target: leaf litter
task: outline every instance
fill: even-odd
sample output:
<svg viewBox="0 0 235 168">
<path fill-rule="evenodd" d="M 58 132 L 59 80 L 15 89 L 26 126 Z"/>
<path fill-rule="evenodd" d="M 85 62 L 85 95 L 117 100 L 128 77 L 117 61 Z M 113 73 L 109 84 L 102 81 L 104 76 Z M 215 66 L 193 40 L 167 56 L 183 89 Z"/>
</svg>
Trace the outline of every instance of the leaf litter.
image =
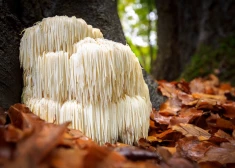
<svg viewBox="0 0 235 168">
<path fill-rule="evenodd" d="M 206 167 L 235 167 L 235 90 L 229 83 L 221 83 L 216 76 L 211 75 L 206 78 L 196 78 L 190 82 L 182 81 L 176 82 L 158 81 L 158 89 L 163 95 L 167 97 L 166 102 L 162 104 L 159 110 L 153 109 L 150 118 L 149 137 L 139 139 L 138 143 L 132 146 L 118 142 L 114 144 L 107 143 L 102 146 L 97 145 L 93 140 L 85 136 L 82 132 L 68 128 L 69 122 L 59 125 L 46 122 L 35 115 L 23 104 L 17 104 L 13 105 L 6 111 L 0 107 L 0 167 L 20 167 L 29 168 L 33 167 L 46 168 L 72 168 L 79 167 L 83 168 L 123 167 L 127 168 L 131 167 L 140 168 L 178 168 L 185 167 L 189 168 Z"/>
</svg>

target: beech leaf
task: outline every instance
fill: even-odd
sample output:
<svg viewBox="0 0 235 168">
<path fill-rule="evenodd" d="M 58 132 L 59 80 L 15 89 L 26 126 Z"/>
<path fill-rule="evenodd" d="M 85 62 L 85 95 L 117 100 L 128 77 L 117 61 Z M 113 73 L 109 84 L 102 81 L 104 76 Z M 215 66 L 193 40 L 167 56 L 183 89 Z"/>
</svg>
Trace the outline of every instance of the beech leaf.
<svg viewBox="0 0 235 168">
<path fill-rule="evenodd" d="M 198 137 L 200 141 L 201 140 L 208 140 L 211 136 L 211 134 L 207 131 L 203 129 L 198 127 L 191 124 L 184 124 L 182 123 L 178 125 L 175 125 L 171 128 L 174 130 L 180 132 L 187 137 L 194 136 Z"/>
</svg>

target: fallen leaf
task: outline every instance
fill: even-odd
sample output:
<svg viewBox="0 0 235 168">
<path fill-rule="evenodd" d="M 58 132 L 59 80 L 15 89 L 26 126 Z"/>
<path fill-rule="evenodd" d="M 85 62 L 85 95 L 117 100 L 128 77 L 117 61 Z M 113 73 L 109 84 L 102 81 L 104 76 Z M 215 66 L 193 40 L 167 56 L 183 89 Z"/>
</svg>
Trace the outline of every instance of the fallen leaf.
<svg viewBox="0 0 235 168">
<path fill-rule="evenodd" d="M 117 147 L 125 147 L 130 146 L 130 145 L 118 142 L 116 144 Z"/>
<path fill-rule="evenodd" d="M 199 138 L 199 140 L 203 141 L 204 140 L 208 140 L 211 136 L 211 134 L 207 131 L 203 129 L 198 127 L 191 124 L 184 124 L 182 123 L 178 125 L 174 125 L 172 128 L 172 130 L 174 130 L 180 132 L 187 137 L 194 136 L 195 136 Z"/>
<path fill-rule="evenodd" d="M 232 141 L 234 141 L 235 139 L 227 133 L 219 129 L 214 135 L 214 136 L 218 137 L 223 138 L 231 142 Z"/>
<path fill-rule="evenodd" d="M 150 128 L 155 129 L 153 128 L 158 128 L 155 126 L 155 122 L 152 120 L 150 120 Z"/>
<path fill-rule="evenodd" d="M 200 168 L 220 168 L 224 166 L 220 163 L 216 161 L 211 161 L 213 162 L 209 161 L 205 161 L 207 162 L 200 162 L 199 164 Z"/>
<path fill-rule="evenodd" d="M 186 158 L 193 159 L 191 160 L 197 161 L 201 160 L 204 156 L 205 152 L 212 146 L 213 146 L 213 144 L 209 142 L 205 141 L 201 141 L 196 137 L 195 137 L 189 136 L 191 137 L 186 137 L 179 140 L 177 143 L 176 149 L 178 154 L 183 157 Z"/>
<path fill-rule="evenodd" d="M 189 85 L 190 89 L 191 92 L 194 93 L 198 93 L 213 94 L 217 94 L 218 92 L 219 81 L 217 77 L 214 75 L 209 75 L 208 77 L 203 79 L 204 78 L 197 78 L 192 80 Z"/>
<path fill-rule="evenodd" d="M 185 108 L 183 108 L 178 112 L 178 116 L 175 116 L 171 117 L 170 122 L 170 126 L 176 125 L 182 123 L 187 123 L 191 122 L 195 119 L 201 116 L 202 116 L 203 112 L 202 110 L 199 110 L 193 107 L 194 108 L 183 107 Z"/>
<path fill-rule="evenodd" d="M 163 146 L 162 148 L 166 149 L 173 155 L 175 152 L 176 154 L 176 147 L 167 147 Z"/>
<path fill-rule="evenodd" d="M 158 162 L 160 162 L 162 158 L 161 157 L 158 153 L 142 149 L 136 148 L 138 147 L 129 146 L 127 147 L 116 148 L 115 151 L 117 152 L 123 156 L 124 156 L 130 160 L 135 161 L 140 160 L 138 161 L 145 160 L 151 160 L 153 159 L 157 161 Z"/>
<path fill-rule="evenodd" d="M 161 91 L 162 95 L 163 95 L 169 98 L 173 98 L 177 97 L 176 92 L 177 90 L 175 86 L 175 83 L 171 82 L 173 83 L 168 82 L 161 80 L 163 81 L 158 81 L 158 89 Z"/>
<path fill-rule="evenodd" d="M 177 113 L 181 108 L 181 102 L 176 98 L 172 99 L 169 99 L 164 103 L 160 106 L 159 113 L 163 115 L 168 116 L 177 115 Z"/>
<path fill-rule="evenodd" d="M 165 168 L 163 167 L 159 167 L 161 166 L 156 163 L 151 161 L 150 162 L 146 161 L 137 161 L 135 162 L 127 162 L 122 165 L 123 168 Z"/>
<path fill-rule="evenodd" d="M 77 138 L 85 140 L 91 140 L 91 139 L 84 135 L 81 131 L 73 129 L 69 129 L 68 133 L 71 134 L 73 139 L 77 139 Z"/>
<path fill-rule="evenodd" d="M 223 102 L 227 99 L 226 98 L 224 95 L 214 95 L 210 94 L 198 93 L 193 93 L 192 96 L 193 98 L 198 99 L 210 99 L 217 100 Z"/>
<path fill-rule="evenodd" d="M 121 166 L 126 160 L 127 159 L 116 152 L 115 151 L 111 151 L 104 147 L 101 147 L 95 144 L 93 144 L 86 148 L 84 148 L 87 152 L 84 159 L 84 168 L 90 168 L 101 167 L 99 168 L 106 167 L 121 167 Z"/>
<path fill-rule="evenodd" d="M 51 167 L 60 168 L 67 168 L 72 167 L 70 168 L 76 167 L 83 168 L 84 166 L 84 158 L 88 151 L 79 149 L 75 149 L 57 148 L 59 149 L 54 149 L 47 158 L 45 158 L 44 162 L 49 163 L 47 164 Z"/>
<path fill-rule="evenodd" d="M 31 133 L 29 132 L 24 132 L 21 130 L 17 128 L 10 124 L 10 125 L 7 126 L 4 131 L 4 137 L 7 142 L 16 142 L 22 139 L 26 134 Z"/>
<path fill-rule="evenodd" d="M 231 118 L 235 118 L 235 102 L 229 102 L 222 104 L 222 106 L 225 110 L 226 111 L 222 114 L 226 117 Z"/>
<path fill-rule="evenodd" d="M 208 149 L 205 153 L 204 157 L 199 160 L 199 162 L 214 161 L 216 161 L 222 164 L 233 163 L 235 163 L 235 145 L 230 143 L 222 143 L 220 147 L 213 146 Z"/>
<path fill-rule="evenodd" d="M 16 146 L 12 143 L 6 141 L 4 137 L 5 135 L 5 127 L 0 125 L 0 138 L 1 136 L 0 141 L 0 167 L 5 164 L 8 160 L 12 158 L 14 153 L 15 147 Z"/>
<path fill-rule="evenodd" d="M 47 124 L 43 125 L 43 126 L 39 132 L 34 131 L 34 133 L 26 139 L 22 141 L 20 141 L 17 145 L 17 156 L 14 160 L 14 162 L 8 162 L 5 167 L 22 167 L 26 168 L 31 167 L 38 165 L 51 150 L 60 142 L 64 132 L 69 124 L 70 123 L 66 123 L 62 125 Z"/>
<path fill-rule="evenodd" d="M 230 83 L 222 83 L 219 85 L 219 89 L 224 91 L 225 92 L 231 91 L 232 89 L 232 87 Z"/>
<path fill-rule="evenodd" d="M 191 94 L 187 94 L 187 93 L 181 91 L 177 91 L 177 95 L 178 97 L 181 101 L 183 105 L 190 105 L 191 106 L 196 104 L 197 103 L 197 99 L 194 98 Z"/>
<path fill-rule="evenodd" d="M 195 168 L 194 164 L 189 161 L 188 160 L 184 158 L 180 158 L 172 157 L 172 158 L 168 160 L 167 164 L 168 164 L 170 168 Z"/>
<path fill-rule="evenodd" d="M 27 107 L 23 104 L 19 104 L 19 103 L 14 105 L 9 108 L 8 112 L 11 122 L 11 124 L 15 126 L 15 127 L 23 130 L 24 129 L 35 129 L 40 130 L 45 122 L 45 121 L 41 119 L 30 111 L 28 107 Z"/>
<path fill-rule="evenodd" d="M 218 118 L 216 121 L 216 127 L 220 129 L 227 130 L 234 130 L 235 129 L 235 125 L 230 121 L 222 118 Z"/>
<path fill-rule="evenodd" d="M 164 114 L 158 112 L 158 114 L 157 112 L 154 116 L 154 120 L 159 124 L 164 124 L 168 125 L 169 124 L 172 117 L 173 116 L 167 116 L 169 115 L 165 116 Z"/>
<path fill-rule="evenodd" d="M 49 157 L 45 159 L 45 162 L 49 162 L 50 166 L 53 167 L 62 168 L 71 167 L 88 168 L 105 167 L 109 168 L 114 167 L 120 167 L 125 163 L 127 162 L 126 158 L 118 154 L 117 152 L 108 150 L 108 148 L 99 146 L 94 143 L 90 144 L 84 148 L 69 149 L 65 148 L 60 148 L 53 150 L 53 151 L 49 156 Z M 79 141 L 83 141 L 85 140 L 81 140 Z"/>
<path fill-rule="evenodd" d="M 151 137 L 151 135 L 147 137 L 147 140 L 150 142 L 156 142 L 154 141 L 162 142 L 162 139 L 160 139 L 152 135 Z"/>
<path fill-rule="evenodd" d="M 160 155 L 158 156 L 161 156 L 161 161 L 162 159 L 165 163 L 166 162 L 172 157 L 172 153 L 168 150 L 170 149 L 163 147 L 159 146 L 156 148 L 156 152 Z"/>
<path fill-rule="evenodd" d="M 195 78 L 197 79 L 193 79 L 189 84 L 189 86 L 191 93 L 204 93 L 205 92 L 205 88 L 202 78 Z"/>
<path fill-rule="evenodd" d="M 189 83 L 183 80 L 181 82 L 180 80 L 177 84 L 176 82 L 177 89 L 178 89 L 188 94 L 190 94 L 191 93 Z"/>
</svg>

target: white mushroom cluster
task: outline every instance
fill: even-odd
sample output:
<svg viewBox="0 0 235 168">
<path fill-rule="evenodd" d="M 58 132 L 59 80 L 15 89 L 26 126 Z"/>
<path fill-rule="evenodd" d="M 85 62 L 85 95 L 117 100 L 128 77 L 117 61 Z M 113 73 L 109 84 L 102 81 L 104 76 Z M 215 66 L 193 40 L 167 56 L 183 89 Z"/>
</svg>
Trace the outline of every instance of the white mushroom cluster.
<svg viewBox="0 0 235 168">
<path fill-rule="evenodd" d="M 46 18 L 32 27 L 26 29 L 21 41 L 20 50 L 20 61 L 24 71 L 24 87 L 22 97 L 22 101 L 37 115 L 49 122 L 62 123 L 66 121 L 72 121 L 71 128 L 77 129 L 81 130 L 84 134 L 101 144 L 107 142 L 114 143 L 119 139 L 126 143 L 131 144 L 140 138 L 148 136 L 149 118 L 151 107 L 148 88 L 143 78 L 141 67 L 138 60 L 129 47 L 129 46 L 104 39 L 102 34 L 99 29 L 93 28 L 83 20 L 73 17 L 57 16 L 50 18 Z"/>
</svg>

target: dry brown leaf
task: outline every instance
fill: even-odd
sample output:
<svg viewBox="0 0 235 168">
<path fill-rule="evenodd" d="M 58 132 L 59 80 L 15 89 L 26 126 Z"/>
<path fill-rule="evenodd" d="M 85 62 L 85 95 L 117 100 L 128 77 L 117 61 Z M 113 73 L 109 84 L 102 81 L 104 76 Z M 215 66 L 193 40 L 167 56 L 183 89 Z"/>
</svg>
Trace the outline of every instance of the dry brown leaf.
<svg viewBox="0 0 235 168">
<path fill-rule="evenodd" d="M 218 78 L 214 75 L 210 75 L 209 77 L 205 79 L 201 78 L 197 78 L 191 81 L 189 85 L 190 89 L 191 92 L 193 93 L 197 93 L 214 94 L 218 94 L 218 90 L 219 82 Z"/>
<path fill-rule="evenodd" d="M 198 99 L 212 99 L 217 100 L 223 102 L 227 99 L 226 98 L 224 95 L 214 95 L 210 94 L 198 93 L 193 93 L 192 96 L 193 98 Z"/>
<path fill-rule="evenodd" d="M 176 85 L 178 89 L 188 94 L 190 94 L 191 93 L 189 85 L 189 83 L 183 80 L 178 82 L 177 81 Z"/>
<path fill-rule="evenodd" d="M 150 162 L 146 161 L 138 161 L 136 162 L 127 162 L 122 165 L 123 168 L 165 168 L 163 167 L 159 167 L 161 166 L 156 163 L 152 163 L 150 160 Z"/>
<path fill-rule="evenodd" d="M 130 160 L 134 161 L 149 160 L 155 160 L 156 162 L 160 162 L 162 158 L 161 157 L 158 153 L 147 150 L 141 149 L 133 146 L 130 146 L 126 147 L 116 148 L 115 151 L 117 152 L 123 156 L 124 156 Z"/>
<path fill-rule="evenodd" d="M 162 142 L 162 139 L 160 139 L 152 135 L 151 137 L 151 135 L 147 137 L 147 139 L 149 142 L 153 142 L 157 141 L 158 142 Z"/>
<path fill-rule="evenodd" d="M 197 78 L 193 80 L 189 83 L 189 85 L 191 93 L 204 93 L 205 91 L 205 87 L 202 79 L 201 78 Z"/>
<path fill-rule="evenodd" d="M 176 153 L 176 147 L 166 147 L 164 146 L 163 148 L 167 149 L 172 155 Z"/>
<path fill-rule="evenodd" d="M 84 150 L 76 149 L 57 148 L 59 149 L 54 149 L 50 154 L 44 161 L 45 162 L 51 167 L 60 168 L 70 168 L 68 167 L 74 168 L 76 167 L 83 168 L 84 166 L 83 160 L 88 151 Z"/>
<path fill-rule="evenodd" d="M 23 131 L 17 128 L 10 124 L 10 125 L 7 126 L 4 132 L 5 132 L 4 135 L 5 140 L 8 142 L 16 142 L 20 140 L 26 135 L 31 133 L 31 131 L 27 132 L 23 132 Z"/>
<path fill-rule="evenodd" d="M 6 167 L 25 167 L 23 168 L 32 167 L 38 165 L 50 151 L 58 145 L 69 123 L 66 123 L 62 125 L 47 124 L 43 125 L 42 129 L 38 132 L 34 131 L 34 133 L 30 136 L 24 140 L 19 142 L 17 145 L 17 156 L 18 157 L 14 158 L 14 162 L 11 161 L 6 164 Z"/>
<path fill-rule="evenodd" d="M 195 165 L 188 160 L 184 158 L 182 158 L 172 157 L 172 158 L 168 160 L 167 164 L 169 165 L 169 168 L 195 168 Z"/>
<path fill-rule="evenodd" d="M 223 167 L 223 165 L 216 161 L 214 162 L 215 161 L 211 162 L 207 161 L 208 162 L 200 162 L 199 164 L 200 168 L 219 168 Z"/>
<path fill-rule="evenodd" d="M 160 133 L 152 134 L 152 136 L 148 136 L 147 139 L 150 143 L 156 143 L 156 142 L 160 144 L 163 143 L 164 143 L 165 146 L 170 147 L 174 147 L 176 142 L 181 138 L 184 136 L 179 132 L 171 130 L 173 129 L 169 129 L 167 130 L 166 130 Z"/>
<path fill-rule="evenodd" d="M 111 151 L 104 147 L 100 147 L 97 145 L 95 145 L 85 150 L 89 151 L 88 152 L 86 156 L 85 155 L 84 166 L 85 164 L 84 168 L 89 168 L 98 167 L 102 168 L 103 167 L 121 167 L 121 166 L 125 160 L 126 161 L 125 157 L 124 157 L 113 151 Z"/>
<path fill-rule="evenodd" d="M 164 131 L 161 133 L 153 135 L 157 138 L 164 140 L 166 137 L 166 136 L 170 136 L 168 135 L 174 132 L 172 129 L 169 129 Z"/>
<path fill-rule="evenodd" d="M 165 116 L 168 116 L 177 115 L 177 113 L 181 108 L 181 103 L 177 98 L 171 99 L 173 98 L 169 99 L 164 103 L 160 106 L 160 108 L 159 113 Z"/>
<path fill-rule="evenodd" d="M 221 83 L 219 87 L 219 89 L 225 92 L 231 91 L 233 89 L 230 83 Z"/>
<path fill-rule="evenodd" d="M 182 117 L 175 116 L 171 117 L 171 118 L 169 126 L 170 128 L 175 125 L 177 125 L 181 123 L 189 123 L 190 119 L 192 118 L 188 117 Z"/>
<path fill-rule="evenodd" d="M 71 135 L 73 139 L 79 139 L 77 138 L 81 139 L 86 140 L 92 140 L 90 138 L 84 135 L 81 131 L 73 129 L 69 129 L 68 133 Z"/>
<path fill-rule="evenodd" d="M 157 112 L 159 113 L 155 113 L 154 115 L 154 119 L 157 123 L 161 124 L 165 124 L 168 125 L 169 124 L 172 117 L 173 116 L 165 116 L 164 114 Z"/>
<path fill-rule="evenodd" d="M 172 153 L 168 150 L 171 148 L 168 148 L 159 146 L 156 148 L 156 152 L 159 153 L 159 154 L 161 157 L 163 161 L 167 162 L 172 156 Z"/>
<path fill-rule="evenodd" d="M 196 104 L 197 103 L 197 99 L 194 98 L 191 94 L 187 94 L 187 93 L 181 91 L 177 91 L 177 95 L 178 97 L 181 101 L 183 105 L 190 105 L 191 106 Z"/>
<path fill-rule="evenodd" d="M 172 128 L 172 130 L 174 130 L 180 132 L 187 137 L 194 136 L 198 137 L 198 139 L 202 141 L 204 140 L 208 140 L 211 136 L 211 134 L 207 131 L 203 129 L 198 127 L 191 124 L 184 124 L 182 123 L 178 125 L 174 125 Z"/>
<path fill-rule="evenodd" d="M 223 138 L 231 142 L 232 141 L 234 141 L 235 139 L 231 136 L 225 132 L 219 129 L 214 135 L 215 136 L 221 138 Z"/>
<path fill-rule="evenodd" d="M 0 141 L 0 167 L 11 158 L 12 158 L 15 146 L 5 140 L 4 135 L 5 137 L 5 127 L 0 125 L 0 138 L 1 136 Z"/>
<path fill-rule="evenodd" d="M 172 127 L 170 126 L 176 125 L 182 123 L 189 123 L 193 121 L 195 121 L 193 120 L 201 116 L 202 116 L 203 112 L 202 110 L 199 110 L 193 107 L 194 108 L 183 107 L 185 108 L 183 108 L 179 111 L 178 116 L 175 116 L 171 117 L 170 124 L 169 126 Z"/>
<path fill-rule="evenodd" d="M 235 163 L 235 144 L 227 143 L 222 143 L 220 147 L 217 147 L 213 146 L 208 149 L 205 153 L 205 156 L 198 161 L 200 162 L 213 161 L 217 161 L 222 164 L 233 163 Z"/>
<path fill-rule="evenodd" d="M 189 158 L 195 161 L 199 161 L 200 160 L 204 157 L 204 153 L 212 146 L 213 146 L 213 144 L 209 142 L 205 141 L 201 141 L 196 137 L 195 137 L 189 136 L 191 137 L 186 137 L 179 140 L 177 143 L 176 149 L 178 154 L 181 156 L 185 158 Z"/>
<path fill-rule="evenodd" d="M 186 108 L 182 108 L 179 113 L 179 117 L 189 117 L 196 116 L 200 116 L 204 113 L 203 112 L 202 110 L 199 110 L 194 107 L 184 107 Z"/>
<path fill-rule="evenodd" d="M 169 98 L 175 98 L 177 96 L 176 93 L 177 90 L 175 86 L 175 83 L 172 82 L 172 83 L 164 81 L 158 81 L 158 89 L 161 91 L 162 95 L 163 95 Z"/>
<path fill-rule="evenodd" d="M 235 102 L 229 102 L 222 104 L 222 106 L 225 110 L 226 111 L 222 114 L 226 117 L 231 118 L 235 118 Z"/>
<path fill-rule="evenodd" d="M 218 101 L 213 99 L 202 99 L 198 100 L 195 107 L 198 109 L 205 109 L 203 110 L 207 109 L 205 110 L 217 111 L 217 109 Z"/>
<path fill-rule="evenodd" d="M 30 111 L 28 107 L 27 107 L 23 104 L 19 104 L 19 103 L 14 105 L 9 108 L 8 112 L 9 118 L 10 116 L 11 124 L 13 125 L 17 128 L 24 130 L 25 129 L 33 129 L 40 130 L 45 123 L 45 121 L 41 119 Z"/>
<path fill-rule="evenodd" d="M 154 129 L 158 127 L 155 126 L 155 122 L 152 120 L 150 120 L 150 128 Z"/>
<path fill-rule="evenodd" d="M 234 130 L 235 128 L 235 126 L 232 121 L 221 118 L 218 118 L 216 121 L 216 127 L 221 129 L 228 130 Z"/>
<path fill-rule="evenodd" d="M 105 147 L 101 147 L 97 145 L 94 143 L 90 143 L 89 145 L 83 148 L 69 149 L 65 148 L 61 148 L 55 149 L 45 161 L 45 162 L 49 162 L 49 163 L 51 167 L 64 168 L 70 167 L 89 168 L 99 168 L 105 167 L 109 168 L 114 167 L 122 167 L 123 164 L 127 162 L 127 161 L 124 157 L 113 151 L 112 151 Z"/>
<path fill-rule="evenodd" d="M 116 144 L 117 147 L 125 147 L 130 146 L 130 145 L 118 142 Z"/>
<path fill-rule="evenodd" d="M 173 134 L 171 133 L 176 133 L 171 129 L 169 129 L 164 131 L 160 133 L 157 133 L 151 135 L 153 136 L 148 136 L 147 139 L 149 142 L 154 142 L 155 141 L 162 142 L 164 140 L 169 138 L 169 136 L 172 140 L 173 138 Z"/>
</svg>

